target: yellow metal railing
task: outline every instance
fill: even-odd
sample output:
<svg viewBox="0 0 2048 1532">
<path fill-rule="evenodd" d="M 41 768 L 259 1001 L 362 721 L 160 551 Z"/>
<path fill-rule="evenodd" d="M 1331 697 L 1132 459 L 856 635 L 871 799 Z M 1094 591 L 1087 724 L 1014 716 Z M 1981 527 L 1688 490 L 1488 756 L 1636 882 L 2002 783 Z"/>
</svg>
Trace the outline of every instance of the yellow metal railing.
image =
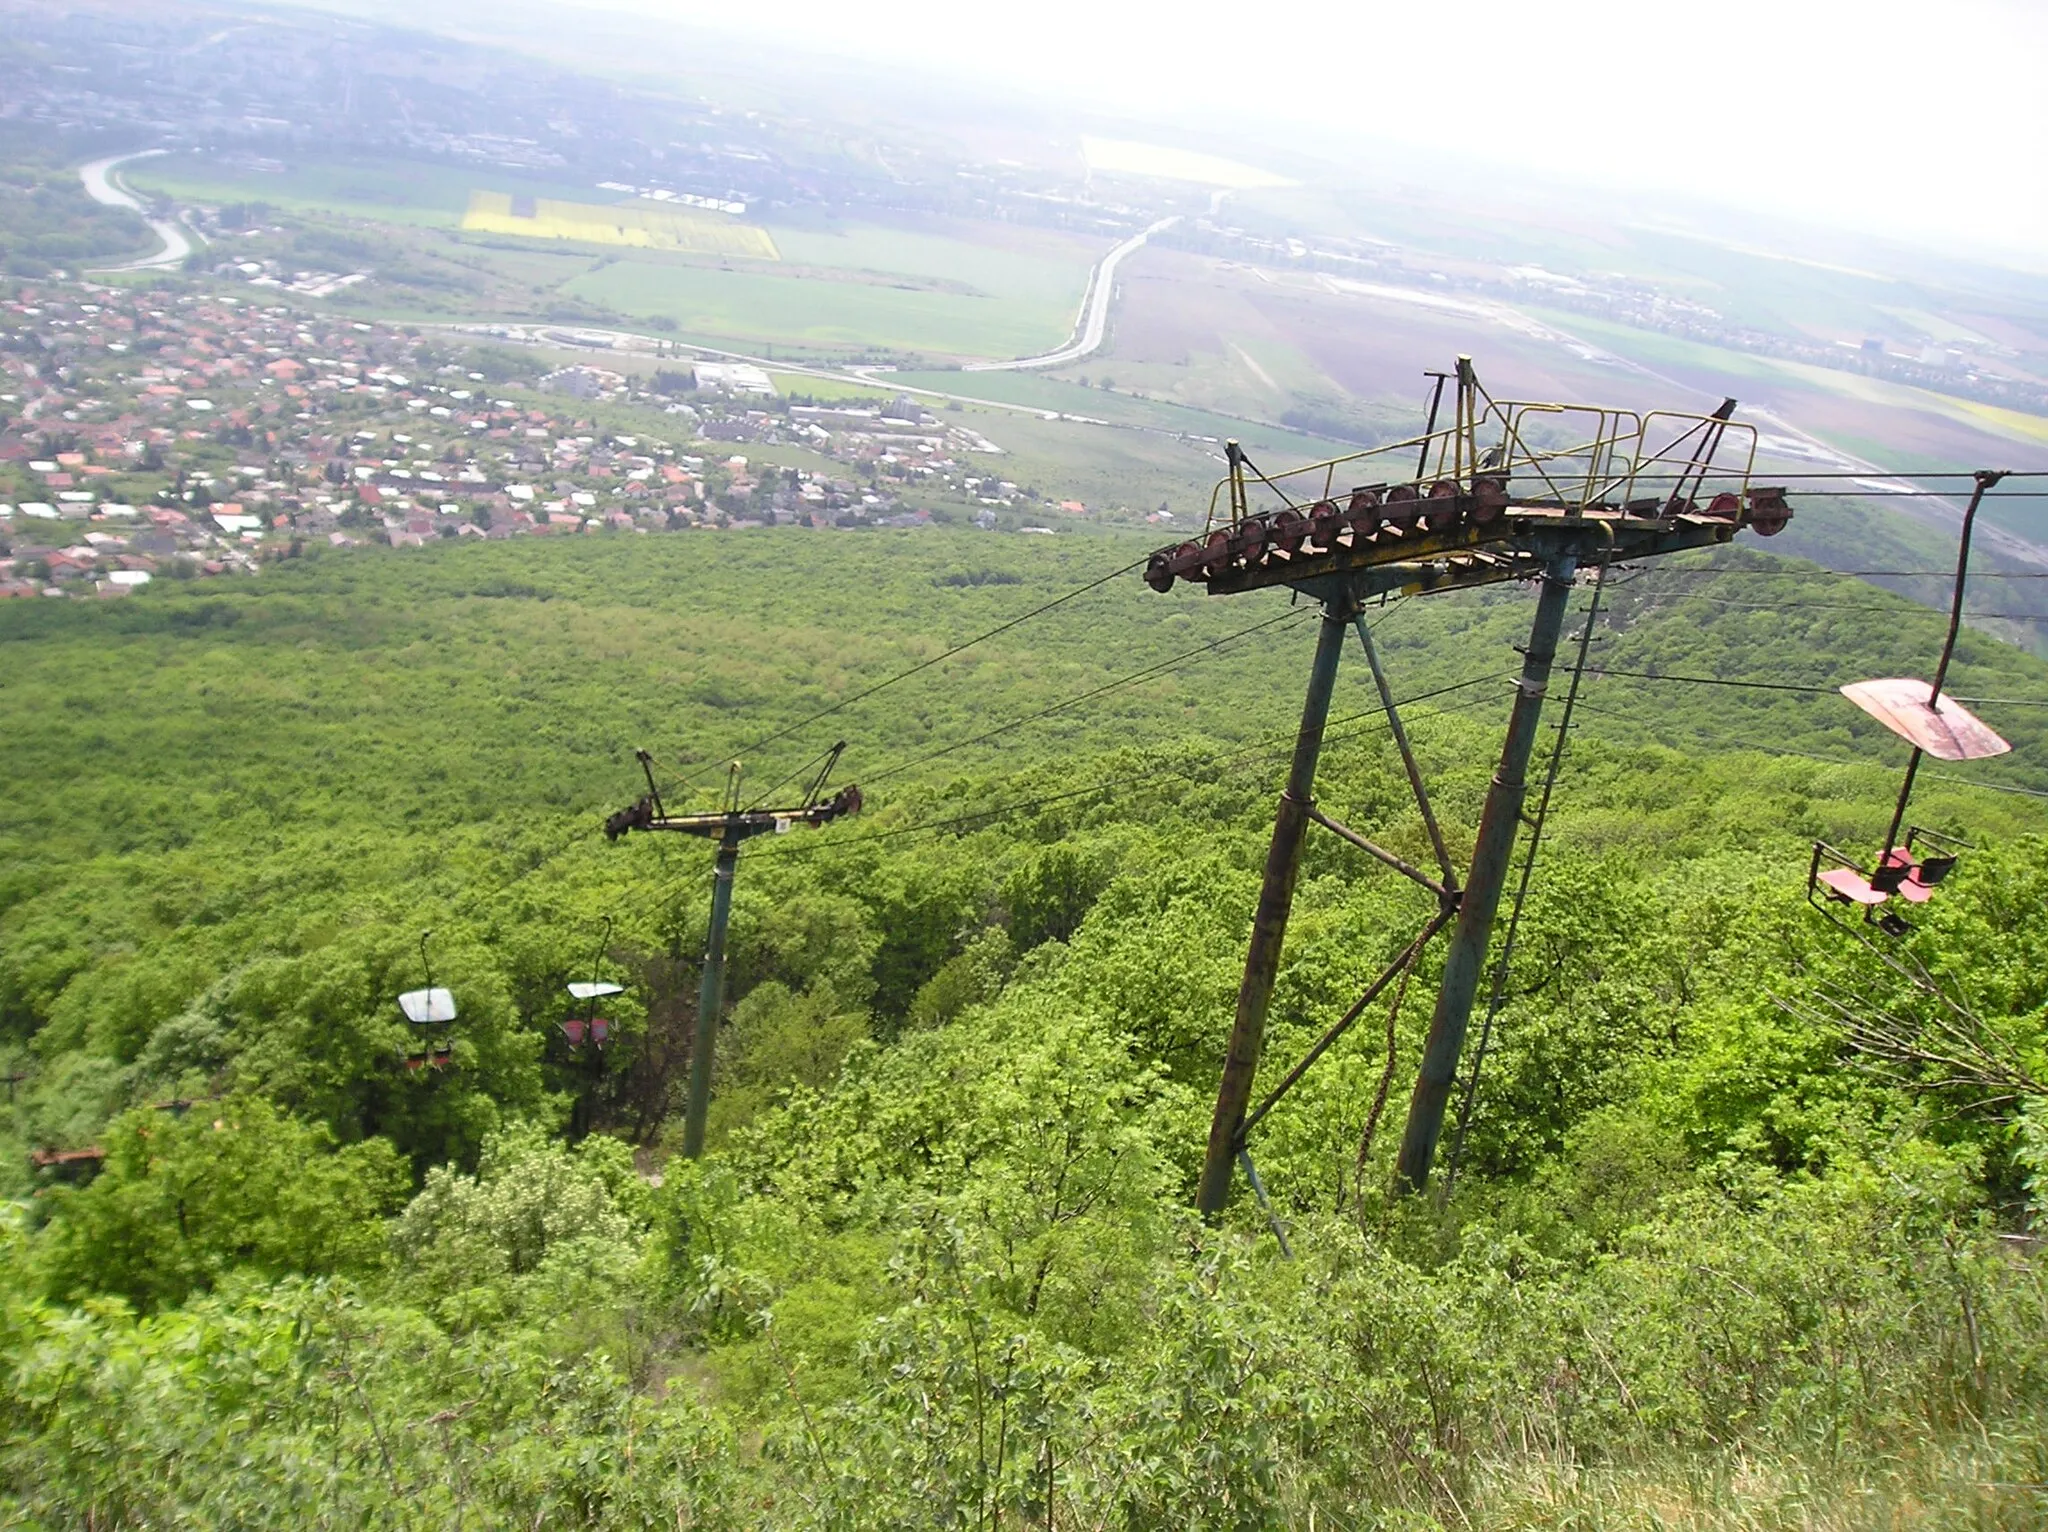
<svg viewBox="0 0 2048 1532">
<path fill-rule="evenodd" d="M 1266 475 L 1230 443 L 1229 473 L 1213 487 L 1203 531 L 1248 517 L 1253 484 L 1261 485 L 1294 511 L 1356 493 L 1406 488 L 1415 496 L 1473 493 L 1479 480 L 1492 479 L 1517 502 L 1543 504 L 1579 514 L 1596 507 L 1639 508 L 1643 497 L 1681 506 L 1703 495 L 1710 480 L 1746 497 L 1757 451 L 1756 428 L 1727 419 L 1733 400 L 1713 415 L 1661 410 L 1646 414 L 1609 406 L 1542 401 L 1495 400 L 1480 386 L 1469 359 L 1460 357 L 1452 424 L 1420 435 Z M 1721 467 L 1723 447 L 1732 448 L 1739 466 Z"/>
</svg>

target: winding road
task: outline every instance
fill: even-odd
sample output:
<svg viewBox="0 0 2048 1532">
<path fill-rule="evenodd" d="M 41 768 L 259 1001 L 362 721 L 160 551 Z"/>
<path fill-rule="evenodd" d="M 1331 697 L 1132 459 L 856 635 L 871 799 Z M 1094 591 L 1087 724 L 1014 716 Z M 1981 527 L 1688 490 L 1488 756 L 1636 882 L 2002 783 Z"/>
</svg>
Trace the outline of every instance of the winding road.
<svg viewBox="0 0 2048 1532">
<path fill-rule="evenodd" d="M 1158 221 L 1110 249 L 1092 271 L 1074 338 L 1064 347 L 1050 353 L 1011 360 L 965 364 L 963 372 L 1014 370 L 1056 366 L 1084 358 L 1099 349 L 1105 339 L 1116 269 L 1123 259 L 1144 245 L 1150 237 L 1181 221 L 1177 214 Z"/>
<path fill-rule="evenodd" d="M 125 208 L 142 215 L 154 233 L 164 242 L 164 249 L 154 255 L 128 263 L 95 269 L 99 273 L 177 268 L 195 248 L 199 236 L 177 219 L 156 219 L 148 216 L 148 207 L 116 178 L 115 172 L 126 163 L 167 153 L 159 148 L 99 159 L 82 166 L 79 173 L 86 193 L 98 204 Z"/>
</svg>

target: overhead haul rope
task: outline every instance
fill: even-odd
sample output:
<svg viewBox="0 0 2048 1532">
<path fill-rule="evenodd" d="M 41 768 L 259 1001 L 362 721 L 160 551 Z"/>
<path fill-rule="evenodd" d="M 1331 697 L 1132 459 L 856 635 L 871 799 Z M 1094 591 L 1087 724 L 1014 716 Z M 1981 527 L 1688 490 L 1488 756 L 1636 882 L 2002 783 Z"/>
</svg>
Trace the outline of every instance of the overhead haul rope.
<svg viewBox="0 0 2048 1532">
<path fill-rule="evenodd" d="M 1874 759 L 1847 759 L 1804 751 L 1726 733 L 1709 731 L 1715 740 L 1730 747 L 1778 757 L 1802 759 L 1833 766 L 1887 771 L 1893 769 Z M 1979 780 L 1954 773 L 1929 771 L 1924 773 L 1928 777 L 1976 789 L 2048 799 L 2048 791 L 2014 785 Z M 1629 713 L 1581 700 L 1578 706 L 1598 715 L 1646 728 L 1641 719 Z M 1653 737 L 1653 742 L 1670 749 L 1684 749 L 1663 739 Z"/>
<path fill-rule="evenodd" d="M 1098 577 L 1028 611 L 907 668 L 828 707 L 819 710 L 789 726 L 749 743 L 732 754 L 742 757 L 779 741 L 967 650 L 1013 629 L 1143 566 L 1151 556 L 1148 555 Z"/>
<path fill-rule="evenodd" d="M 805 856 L 870 842 L 986 825 L 1018 813 L 1128 787 L 1156 785 L 1162 778 L 1175 778 L 1199 787 L 1213 785 L 1211 780 L 1188 771 L 1163 766 L 1146 773 L 1110 779 L 1074 789 L 922 823 L 795 846 L 775 846 L 756 854 L 762 857 Z M 1204 763 L 1209 769 L 1225 774 L 1290 754 L 1292 745 L 1254 748 Z M 1361 721 L 1361 726 L 1344 733 L 1326 734 L 1325 745 L 1334 745 L 1365 734 L 1385 709 L 1377 706 L 1333 721 L 1332 727 Z M 1501 678 L 1501 672 L 1490 672 L 1398 700 L 1398 707 L 1426 701 Z M 1484 695 L 1436 711 L 1443 714 L 1484 703 L 1492 699 Z"/>
<path fill-rule="evenodd" d="M 1609 677 L 1690 684 L 1832 696 L 1839 695 L 1839 686 L 1772 682 L 1746 679 L 1710 677 L 1622 670 L 1602 667 L 1586 672 L 1593 678 Z M 1948 693 L 1952 700 L 1973 705 L 1990 706 L 2048 706 L 2048 699 L 1997 698 L 1964 696 Z"/>
<path fill-rule="evenodd" d="M 966 640 L 777 731 L 752 741 L 733 753 L 736 757 L 754 753 L 965 651 L 1028 622 L 1147 564 L 1149 554 L 1085 583 L 1033 609 Z M 1789 480 L 1808 481 L 1881 478 L 1912 479 L 1969 478 L 1966 472 L 1938 470 L 1910 471 L 1871 470 L 1851 472 L 1796 472 L 1776 475 Z M 2048 477 L 2048 471 L 2008 473 L 2008 478 Z M 1938 491 L 1917 492 L 1932 495 Z"/>
<path fill-rule="evenodd" d="M 1212 653 L 1237 640 L 1282 624 L 1300 621 L 1310 613 L 1302 610 L 1290 610 L 1194 647 L 1172 657 L 1054 703 L 1035 712 L 1006 722 L 975 736 L 865 775 L 863 780 L 870 785 L 932 761 L 992 739 L 1118 689 L 1170 671 Z"/>
<path fill-rule="evenodd" d="M 1728 607 L 1779 612 L 1810 610 L 1834 610 L 1897 616 L 1900 610 L 1866 603 L 1803 599 L 1774 602 L 1724 598 L 1693 591 L 1675 595 L 1670 599 L 1700 601 Z M 2048 621 L 2048 612 L 1993 612 L 1971 611 L 1963 615 L 1983 620 Z M 1924 611 L 1933 609 L 1920 607 Z"/>
<path fill-rule="evenodd" d="M 1585 672 L 1589 648 L 1601 605 L 1610 559 L 1604 556 L 1598 567 L 1561 716 L 1555 726 L 1556 734 L 1535 816 L 1523 816 L 1530 830 L 1501 950 L 1494 967 L 1489 1000 L 1462 1100 L 1445 1176 L 1443 1198 L 1450 1197 L 1461 1162 L 1477 1090 L 1497 1017 L 1503 1008 L 1516 941 Z"/>
<path fill-rule="evenodd" d="M 1830 470 L 1751 470 L 1748 477 L 1809 481 L 1827 481 L 1848 480 L 1860 482 L 1876 482 L 1884 480 L 1925 480 L 1948 479 L 1974 480 L 1976 470 L 1902 470 L 1880 469 Z M 2003 477 L 2014 479 L 2048 478 L 2048 470 L 2008 471 Z M 1689 468 L 1685 473 L 1642 474 L 1637 476 L 1638 482 L 1690 477 L 1692 472 Z M 1717 477 L 1732 477 L 1731 473 Z"/>
<path fill-rule="evenodd" d="M 1936 578 L 1952 582 L 1953 570 L 1866 569 L 1837 570 L 1824 567 L 1805 569 L 1787 568 L 1779 569 L 1727 565 L 1692 568 L 1672 567 L 1644 568 L 1630 571 L 1630 581 L 1640 578 L 1721 578 L 1739 575 L 1763 574 L 1775 579 L 1808 578 Z M 1969 579 L 2048 579 L 2048 571 L 1973 570 L 1969 572 Z"/>
<path fill-rule="evenodd" d="M 964 748 L 1121 687 L 1161 674 L 1217 651 L 1224 645 L 1258 631 L 1288 622 L 1304 620 L 1311 613 L 1301 610 L 1289 610 L 1233 633 L 1197 646 L 1180 654 L 1067 698 L 1035 713 L 1012 721 L 982 734 L 888 769 L 882 775 L 887 776 Z M 848 838 L 855 842 L 881 838 L 925 828 L 920 826 Z M 664 907 L 695 884 L 687 880 L 660 897 Z M 1423 695 L 1432 696 L 1471 685 L 1488 677 L 1480 677 Z M 793 848 L 779 851 L 764 851 L 760 855 L 803 854 Z M 1077 796 L 1099 789 L 1081 789 L 1074 793 L 1055 795 L 1055 798 Z M 1369 715 L 1362 713 L 1351 717 L 1361 718 Z M 982 814 L 963 817 L 972 820 Z M 804 850 L 827 849 L 822 846 Z M 1340 725 L 1349 718 L 1337 720 Z"/>
<path fill-rule="evenodd" d="M 756 739 L 731 753 L 737 757 L 749 755 L 819 722 L 988 640 L 1009 631 L 1145 565 L 1151 558 L 1149 554 L 1085 583 L 1037 607 L 898 672 L 869 687 L 770 734 Z M 1838 472 L 1789 472 L 1775 477 L 1804 482 L 1844 479 L 1918 479 L 1969 478 L 1968 472 L 1943 470 L 1911 471 L 1863 470 Z M 2020 471 L 2005 475 L 2013 479 L 2048 477 L 2048 471 Z M 1939 495 L 1940 491 L 1919 491 L 1914 494 Z"/>
</svg>

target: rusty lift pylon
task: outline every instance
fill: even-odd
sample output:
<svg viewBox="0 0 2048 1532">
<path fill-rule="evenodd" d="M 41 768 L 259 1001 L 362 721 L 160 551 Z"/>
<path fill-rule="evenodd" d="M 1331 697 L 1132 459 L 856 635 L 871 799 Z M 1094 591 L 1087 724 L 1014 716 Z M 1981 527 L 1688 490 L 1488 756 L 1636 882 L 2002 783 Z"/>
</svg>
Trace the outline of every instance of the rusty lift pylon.
<svg viewBox="0 0 2048 1532">
<path fill-rule="evenodd" d="M 683 1149 L 689 1159 L 701 1156 L 705 1135 L 718 1021 L 723 1006 L 725 946 L 740 846 L 761 834 L 784 833 L 799 823 L 816 828 L 859 810 L 863 801 L 858 787 L 850 783 L 828 800 L 821 797 L 824 786 L 846 745 L 842 740 L 827 753 L 798 807 L 769 809 L 740 807 L 738 762 L 729 768 L 723 806 L 718 811 L 671 815 L 663 805 L 653 772 L 652 757 L 646 750 L 636 751 L 649 789 L 636 803 L 607 817 L 603 830 L 612 841 L 631 831 L 668 831 L 717 840 L 713 892 L 694 1033 Z"/>
<path fill-rule="evenodd" d="M 1734 399 L 1709 415 L 1492 399 L 1465 356 L 1431 398 L 1430 420 L 1422 436 L 1267 477 L 1231 441 L 1203 536 L 1155 553 L 1145 580 L 1162 593 L 1180 578 L 1222 595 L 1285 585 L 1321 603 L 1322 615 L 1302 718 L 1273 830 L 1196 1202 L 1206 1216 L 1221 1212 L 1252 1129 L 1447 925 L 1455 923 L 1397 1163 L 1397 1186 L 1413 1192 L 1427 1183 L 1523 813 L 1527 770 L 1570 592 L 1579 568 L 1724 544 L 1743 526 L 1768 537 L 1790 519 L 1783 488 L 1752 486 L 1756 431 L 1733 421 Z M 1536 579 L 1540 590 L 1499 763 L 1485 802 L 1469 868 L 1461 884 L 1362 613 L 1372 598 L 1460 589 L 1513 579 Z M 1313 821 L 1432 893 L 1437 907 L 1410 943 L 1275 1087 L 1254 1104 L 1253 1091 L 1306 829 Z M 1320 811 L 1313 790 L 1335 678 L 1348 630 L 1358 634 L 1438 867 L 1434 876 Z M 1440 430 L 1435 423 L 1445 381 L 1455 382 L 1454 421 Z M 1256 513 L 1249 503 L 1254 482 L 1279 503 Z M 1724 446 L 1739 463 L 1718 467 Z"/>
</svg>

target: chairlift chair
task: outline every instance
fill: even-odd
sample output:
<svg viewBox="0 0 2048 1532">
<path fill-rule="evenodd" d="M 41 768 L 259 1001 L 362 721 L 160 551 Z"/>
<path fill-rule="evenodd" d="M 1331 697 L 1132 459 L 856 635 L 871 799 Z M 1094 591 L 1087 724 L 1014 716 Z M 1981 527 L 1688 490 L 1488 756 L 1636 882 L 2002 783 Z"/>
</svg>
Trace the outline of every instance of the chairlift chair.
<svg viewBox="0 0 2048 1532">
<path fill-rule="evenodd" d="M 409 1071 L 430 1065 L 436 1068 L 446 1067 L 452 1060 L 452 1052 L 444 1037 L 437 1043 L 432 1030 L 453 1023 L 459 1013 L 451 990 L 433 985 L 428 945 L 432 931 L 422 931 L 420 946 L 426 987 L 403 993 L 398 998 L 398 1005 L 407 1022 L 419 1031 L 416 1046 L 408 1052 L 405 1062 Z"/>
<path fill-rule="evenodd" d="M 1912 678 L 1883 678 L 1842 686 L 1843 695 L 1914 747 L 1887 842 L 1870 869 L 1826 843 L 1816 841 L 1809 870 L 1808 899 L 1825 913 L 1827 903 L 1861 907 L 1865 918 L 1891 936 L 1902 936 L 1912 928 L 1890 903 L 1921 905 L 1932 899 L 1934 890 L 1954 869 L 1966 843 L 1919 826 L 1909 826 L 1902 841 L 1898 836 L 1919 761 L 1924 754 L 1946 761 L 1980 760 L 2009 752 L 2012 746 L 1952 698 L 1935 694 L 1931 684 Z"/>
<path fill-rule="evenodd" d="M 1974 475 L 1974 490 L 1962 520 L 1947 632 L 1932 683 L 1912 678 L 1880 678 L 1841 686 L 1842 695 L 1912 746 L 1883 848 L 1869 871 L 1824 842 L 1816 842 L 1809 869 L 1808 901 L 1832 917 L 1831 903 L 1862 907 L 1865 919 L 1896 938 L 1912 929 L 1891 903 L 1924 904 L 1953 869 L 1964 843 L 1915 826 L 1901 836 L 1919 765 L 1925 755 L 1946 761 L 1978 760 L 2006 754 L 2012 746 L 1943 691 L 1961 627 L 1974 522 L 1986 492 L 2006 477 L 2003 471 L 1981 470 Z M 1938 849 L 1920 855 L 1923 840 Z"/>
<path fill-rule="evenodd" d="M 573 1014 L 559 1025 L 573 1050 L 587 1039 L 595 1047 L 602 1048 L 609 1039 L 610 1021 L 595 1014 L 598 1000 L 623 993 L 625 985 L 596 977 L 608 944 L 613 922 L 607 915 L 591 969 L 592 979 L 569 982 L 566 988 L 573 1001 L 582 1003 L 585 1011 L 580 1016 Z"/>
<path fill-rule="evenodd" d="M 560 1028 L 572 1048 L 580 1046 L 586 1039 L 595 1047 L 603 1047 L 609 1040 L 610 1021 L 605 1017 L 591 1016 L 571 1016 L 560 1023 Z M 623 986 L 607 985 L 596 989 L 595 994 L 600 995 L 623 993 Z M 571 986 L 576 990 L 583 986 Z"/>
</svg>

